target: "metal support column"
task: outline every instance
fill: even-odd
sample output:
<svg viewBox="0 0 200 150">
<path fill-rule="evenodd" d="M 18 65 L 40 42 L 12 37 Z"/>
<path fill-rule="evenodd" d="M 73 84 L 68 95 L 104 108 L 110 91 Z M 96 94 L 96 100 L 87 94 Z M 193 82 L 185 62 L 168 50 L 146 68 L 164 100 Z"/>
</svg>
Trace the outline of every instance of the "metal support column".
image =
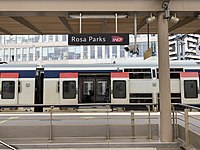
<svg viewBox="0 0 200 150">
<path fill-rule="evenodd" d="M 168 21 L 163 17 L 164 13 L 162 12 L 161 12 L 158 17 L 158 44 L 159 50 L 158 49 L 159 62 L 159 81 L 160 101 L 160 133 L 161 141 L 166 142 L 171 142 L 172 140 L 172 130 L 171 111 L 171 103 L 170 84 L 170 73 L 169 54 L 169 50 L 168 31 Z"/>
</svg>

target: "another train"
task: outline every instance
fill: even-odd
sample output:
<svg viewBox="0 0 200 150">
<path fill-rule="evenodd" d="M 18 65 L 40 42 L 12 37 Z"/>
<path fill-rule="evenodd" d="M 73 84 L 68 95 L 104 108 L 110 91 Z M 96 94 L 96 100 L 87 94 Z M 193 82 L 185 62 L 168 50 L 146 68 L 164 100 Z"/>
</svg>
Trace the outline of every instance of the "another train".
<svg viewBox="0 0 200 150">
<path fill-rule="evenodd" d="M 27 64 L 0 64 L 0 75 L 1 79 L 0 88 L 0 105 L 22 105 L 29 104 L 27 105 L 38 104 L 66 105 L 91 104 L 97 103 L 106 104 L 119 104 L 142 103 L 159 103 L 159 71 L 157 62 L 146 61 L 141 62 L 106 64 L 48 64 L 38 68 L 37 65 Z M 172 61 L 170 64 L 171 92 L 171 103 L 179 103 L 195 105 L 200 105 L 200 99 L 199 82 L 200 64 L 198 61 Z"/>
</svg>

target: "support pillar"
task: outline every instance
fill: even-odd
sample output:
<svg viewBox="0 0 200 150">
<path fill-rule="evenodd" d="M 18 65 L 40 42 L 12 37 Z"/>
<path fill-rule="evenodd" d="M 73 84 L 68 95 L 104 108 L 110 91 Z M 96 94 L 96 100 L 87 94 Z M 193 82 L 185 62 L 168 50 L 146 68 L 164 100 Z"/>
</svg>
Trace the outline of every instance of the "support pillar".
<svg viewBox="0 0 200 150">
<path fill-rule="evenodd" d="M 167 20 L 163 18 L 164 13 L 162 12 L 161 12 L 158 17 L 158 49 L 159 69 L 159 81 L 160 101 L 160 133 L 161 141 L 166 142 L 171 142 L 172 140 L 172 130 L 171 111 L 171 101 L 170 78 L 170 73 L 169 54 L 169 50 L 168 31 L 168 22 Z"/>
</svg>

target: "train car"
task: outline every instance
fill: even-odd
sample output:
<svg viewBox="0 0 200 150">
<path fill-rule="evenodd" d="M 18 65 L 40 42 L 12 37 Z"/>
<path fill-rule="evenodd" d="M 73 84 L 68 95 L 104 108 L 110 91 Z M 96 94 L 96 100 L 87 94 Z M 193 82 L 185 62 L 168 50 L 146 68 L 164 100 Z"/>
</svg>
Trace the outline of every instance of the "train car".
<svg viewBox="0 0 200 150">
<path fill-rule="evenodd" d="M 118 63 L 112 64 L 78 64 L 46 65 L 44 67 L 44 71 L 43 104 L 58 104 L 75 105 L 85 103 L 93 103 L 118 104 L 141 103 L 159 103 L 159 71 L 157 62 L 151 62 L 145 61 L 143 62 L 139 62 L 119 64 Z M 194 61 L 175 61 L 171 63 L 170 71 L 171 91 L 171 103 L 180 103 L 196 105 L 200 105 L 199 88 L 199 76 L 200 66 L 198 62 Z"/>
<path fill-rule="evenodd" d="M 29 64 L 24 65 L 16 64 L 0 64 L 0 105 L 21 105 L 26 104 L 30 105 L 35 104 L 58 105 L 67 105 L 76 106 L 79 104 L 106 104 L 121 105 L 140 103 L 153 103 L 158 104 L 160 99 L 159 94 L 159 69 L 156 61 L 145 61 L 139 62 L 93 64 L 48 64 L 41 67 Z M 199 84 L 200 63 L 196 61 L 172 61 L 170 64 L 171 100 L 172 103 L 178 103 L 194 105 L 200 105 Z M 36 111 L 42 111 L 42 107 L 34 109 Z"/>
<path fill-rule="evenodd" d="M 28 105 L 38 103 L 35 101 L 38 101 L 36 89 L 36 77 L 37 75 L 36 70 L 37 66 L 35 65 L 21 65 L 15 64 L 17 65 L 7 64 L 1 64 L 0 67 L 0 105 L 22 105 L 26 104 Z M 29 108 L 25 108 L 25 110 L 34 110 L 30 108 Z M 5 109 L 3 108 L 2 108 L 0 109 Z"/>
</svg>

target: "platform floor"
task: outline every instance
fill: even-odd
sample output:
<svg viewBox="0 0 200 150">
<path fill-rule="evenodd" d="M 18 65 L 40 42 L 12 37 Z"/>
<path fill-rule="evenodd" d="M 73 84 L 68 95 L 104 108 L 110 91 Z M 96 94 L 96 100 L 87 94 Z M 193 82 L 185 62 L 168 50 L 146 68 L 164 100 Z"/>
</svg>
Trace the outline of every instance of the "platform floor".
<svg viewBox="0 0 200 150">
<path fill-rule="evenodd" d="M 159 137 L 158 131 L 159 127 L 159 113 L 152 112 L 150 122 L 152 124 L 158 125 L 158 129 L 151 125 L 151 130 L 152 138 L 148 139 L 147 130 L 141 127 L 144 124 L 146 124 L 145 128 L 148 128 L 148 113 L 144 112 L 134 112 L 135 117 L 134 119 L 134 123 L 139 125 L 134 127 L 134 133 L 132 133 L 133 129 L 131 126 L 132 121 L 130 112 L 124 112 L 120 113 L 118 112 L 82 113 L 67 113 L 53 112 L 52 117 L 52 140 L 53 141 L 49 140 L 50 128 L 50 116 L 49 112 L 41 113 L 17 113 L 19 112 L 12 113 L 0 112 L 0 140 L 21 149 L 55 149 L 78 150 L 130 150 L 159 150 L 168 147 L 170 147 L 165 150 L 173 149 L 177 150 L 177 147 L 180 147 L 180 141 L 178 141 L 167 143 L 160 142 Z M 198 118 L 200 116 L 200 112 L 190 112 L 190 116 L 191 115 Z M 190 128 L 200 135 L 200 130 L 195 128 L 191 126 Z M 109 123 L 109 139 L 107 139 L 106 131 Z M 194 124 L 198 123 L 194 119 L 190 119 Z M 179 122 L 179 124 L 184 126 L 184 122 Z M 131 138 L 131 136 L 129 136 L 133 134 L 137 135 Z M 200 127 L 200 122 L 196 125 Z M 0 149 L 4 147 L 0 144 Z M 183 119 L 183 116 L 178 116 Z M 100 135 L 99 137 L 96 135 Z"/>
</svg>

